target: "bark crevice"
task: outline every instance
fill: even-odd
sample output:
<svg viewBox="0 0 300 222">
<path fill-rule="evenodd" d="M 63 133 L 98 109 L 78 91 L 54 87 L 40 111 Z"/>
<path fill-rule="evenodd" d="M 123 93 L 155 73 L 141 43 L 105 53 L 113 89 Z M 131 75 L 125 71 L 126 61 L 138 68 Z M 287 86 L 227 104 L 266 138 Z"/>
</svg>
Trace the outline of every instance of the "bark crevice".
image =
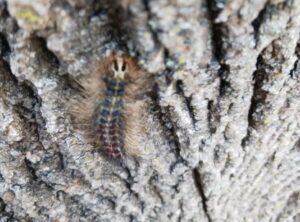
<svg viewBox="0 0 300 222">
<path fill-rule="evenodd" d="M 196 169 L 194 169 L 193 172 L 193 179 L 196 187 L 201 198 L 203 210 L 205 214 L 208 221 L 208 222 L 212 222 L 213 221 L 209 213 L 208 204 L 207 206 L 208 199 L 205 194 L 203 183 L 201 176 L 198 170 Z"/>
</svg>

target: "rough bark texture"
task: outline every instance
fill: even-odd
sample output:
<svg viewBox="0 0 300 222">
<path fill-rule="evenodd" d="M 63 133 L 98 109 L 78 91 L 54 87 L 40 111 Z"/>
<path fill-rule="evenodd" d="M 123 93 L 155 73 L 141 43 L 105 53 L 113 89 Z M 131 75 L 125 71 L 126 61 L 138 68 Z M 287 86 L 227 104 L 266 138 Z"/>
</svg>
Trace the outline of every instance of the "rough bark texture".
<svg viewBox="0 0 300 222">
<path fill-rule="evenodd" d="M 277 222 L 300 221 L 300 29 L 300 0 L 126 0 L 122 1 L 66 0 L 0 0 L 0 215 L 0 221 L 232 221 L 272 221 Z M 78 93 L 76 78 L 89 75 L 93 63 L 100 60 L 108 52 L 120 47 L 118 38 L 125 42 L 129 52 L 139 60 L 142 68 L 155 76 L 156 87 L 149 113 L 148 142 L 155 146 L 155 154 L 148 158 L 131 162 L 124 168 L 106 159 L 75 130 L 67 108 L 69 99 Z"/>
</svg>

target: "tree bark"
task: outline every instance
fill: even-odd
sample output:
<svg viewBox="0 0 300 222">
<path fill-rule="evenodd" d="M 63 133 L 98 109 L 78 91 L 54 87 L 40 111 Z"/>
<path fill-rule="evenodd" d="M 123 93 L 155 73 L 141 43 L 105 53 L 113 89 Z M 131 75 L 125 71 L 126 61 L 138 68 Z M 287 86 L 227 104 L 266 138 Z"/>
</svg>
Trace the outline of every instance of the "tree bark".
<svg viewBox="0 0 300 222">
<path fill-rule="evenodd" d="M 300 0 L 148 0 L 105 1 L 85 0 L 0 0 L 0 197 L 0 221 L 206 221 L 210 222 L 233 221 L 272 221 L 277 222 L 300 221 L 300 40 Z M 125 49 L 138 60 L 141 68 L 154 76 L 156 86 L 150 102 L 147 125 L 147 144 L 155 149 L 148 157 L 131 161 L 125 166 L 121 166 L 106 158 L 84 139 L 79 131 L 74 129 L 68 107 L 69 100 L 80 92 L 76 78 L 83 78 L 89 75 L 95 63 L 111 52 Z"/>
</svg>

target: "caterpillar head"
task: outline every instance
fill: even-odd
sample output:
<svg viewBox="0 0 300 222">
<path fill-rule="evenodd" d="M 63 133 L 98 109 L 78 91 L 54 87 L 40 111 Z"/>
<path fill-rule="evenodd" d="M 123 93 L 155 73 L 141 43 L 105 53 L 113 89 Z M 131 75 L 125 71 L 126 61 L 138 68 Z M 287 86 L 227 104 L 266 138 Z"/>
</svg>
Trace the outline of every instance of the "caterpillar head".
<svg viewBox="0 0 300 222">
<path fill-rule="evenodd" d="M 121 55 L 115 54 L 111 55 L 105 59 L 103 61 L 100 65 L 97 70 L 98 73 L 105 73 L 106 76 L 112 79 L 126 81 L 124 82 L 130 83 L 135 82 L 136 79 L 140 78 L 143 73 L 138 66 L 136 60 L 128 55 L 126 54 Z"/>
<path fill-rule="evenodd" d="M 125 79 L 125 76 L 128 72 L 128 65 L 124 58 L 120 57 L 116 57 L 114 60 L 112 65 L 111 66 L 111 70 L 113 74 L 113 78 L 123 80 Z"/>
</svg>

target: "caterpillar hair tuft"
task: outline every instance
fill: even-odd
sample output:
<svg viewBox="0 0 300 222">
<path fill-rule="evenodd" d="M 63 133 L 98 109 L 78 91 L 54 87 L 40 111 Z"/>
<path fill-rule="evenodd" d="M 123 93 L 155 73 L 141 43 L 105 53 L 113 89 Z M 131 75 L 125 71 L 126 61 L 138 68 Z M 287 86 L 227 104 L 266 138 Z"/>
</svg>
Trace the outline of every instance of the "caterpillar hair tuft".
<svg viewBox="0 0 300 222">
<path fill-rule="evenodd" d="M 146 128 L 147 127 L 144 123 L 147 111 L 147 97 L 145 96 L 151 87 L 149 88 L 151 82 L 150 75 L 142 71 L 138 66 L 136 61 L 131 57 L 127 55 L 122 55 L 112 54 L 99 63 L 89 77 L 79 81 L 83 89 L 80 95 L 73 99 L 70 109 L 73 114 L 75 126 L 83 132 L 89 143 L 93 144 L 108 157 L 114 159 L 123 159 L 127 156 L 134 157 L 138 157 L 142 155 L 143 149 L 143 144 Z"/>
</svg>

